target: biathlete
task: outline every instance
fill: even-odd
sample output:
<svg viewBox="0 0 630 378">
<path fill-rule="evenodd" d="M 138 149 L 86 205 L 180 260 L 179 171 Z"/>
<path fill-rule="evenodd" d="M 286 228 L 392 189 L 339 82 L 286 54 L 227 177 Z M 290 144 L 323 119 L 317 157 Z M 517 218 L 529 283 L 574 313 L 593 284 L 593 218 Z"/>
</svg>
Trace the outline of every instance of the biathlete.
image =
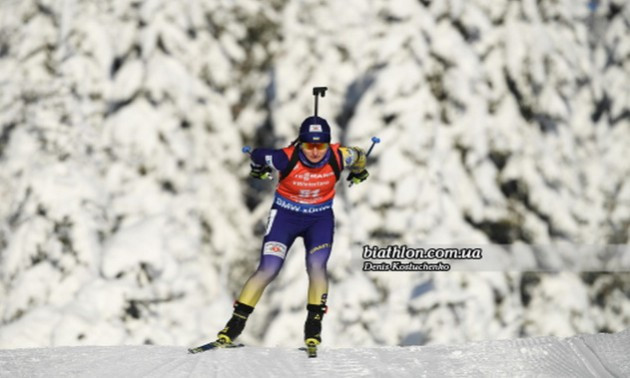
<svg viewBox="0 0 630 378">
<path fill-rule="evenodd" d="M 366 155 L 362 149 L 355 147 L 345 147 L 338 144 L 330 144 L 331 138 L 330 128 L 326 120 L 317 116 L 311 116 L 304 120 L 300 128 L 299 137 L 288 147 L 280 149 L 254 149 L 251 154 L 251 176 L 258 179 L 269 179 L 273 169 L 279 171 L 279 178 L 262 245 L 260 262 L 258 268 L 245 284 L 235 304 L 232 317 L 218 334 L 218 343 L 230 344 L 241 334 L 249 317 L 268 284 L 276 277 L 283 265 L 287 252 L 297 237 L 303 237 L 306 253 L 306 267 L 309 279 L 307 316 L 304 327 L 304 337 L 306 346 L 317 346 L 321 341 L 322 319 L 327 310 L 328 280 L 326 267 L 332 248 L 334 229 L 333 199 L 335 195 L 335 185 L 345 167 L 350 170 L 347 180 L 354 184 L 364 181 L 369 175 L 366 169 Z"/>
</svg>

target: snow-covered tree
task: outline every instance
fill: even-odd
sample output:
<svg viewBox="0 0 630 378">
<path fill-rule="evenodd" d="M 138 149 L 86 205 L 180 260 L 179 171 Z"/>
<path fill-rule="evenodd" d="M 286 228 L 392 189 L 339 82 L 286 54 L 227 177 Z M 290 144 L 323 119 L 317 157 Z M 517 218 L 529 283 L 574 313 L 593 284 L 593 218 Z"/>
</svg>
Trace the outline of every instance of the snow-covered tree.
<svg viewBox="0 0 630 378">
<path fill-rule="evenodd" d="M 319 110 L 333 125 L 333 140 L 366 148 L 373 134 L 382 139 L 369 163 L 370 180 L 353 188 L 338 187 L 336 240 L 329 268 L 331 273 L 330 312 L 325 321 L 324 340 L 331 345 L 414 344 L 620 330 L 630 326 L 630 283 L 627 272 L 581 272 L 535 273 L 516 266 L 512 272 L 387 273 L 361 271 L 362 245 L 492 244 L 543 245 L 550 255 L 556 242 L 598 246 L 628 244 L 630 223 L 630 165 L 625 153 L 630 140 L 630 6 L 624 0 L 572 1 L 407 0 L 329 1 L 148 1 L 26 0 L 0 2 L 0 347 L 132 343 L 188 344 L 213 337 L 229 316 L 231 302 L 257 262 L 261 234 L 270 203 L 271 184 L 247 180 L 248 163 L 240 148 L 247 144 L 281 148 L 295 137 L 298 123 L 312 112 L 311 87 L 324 84 L 331 88 Z M 243 337 L 250 343 L 290 344 L 301 338 L 307 282 L 300 245 L 295 245 L 278 279 L 268 289 Z"/>
</svg>

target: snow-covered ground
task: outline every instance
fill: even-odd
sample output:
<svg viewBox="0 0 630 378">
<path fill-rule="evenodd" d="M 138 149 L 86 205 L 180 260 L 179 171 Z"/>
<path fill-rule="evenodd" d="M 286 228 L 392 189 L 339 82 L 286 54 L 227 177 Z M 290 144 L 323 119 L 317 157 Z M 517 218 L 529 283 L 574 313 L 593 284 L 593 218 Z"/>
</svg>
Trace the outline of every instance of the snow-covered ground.
<svg viewBox="0 0 630 378">
<path fill-rule="evenodd" d="M 594 377 L 598 378 L 630 376 L 630 360 L 626 357 L 630 346 L 630 330 L 615 334 L 582 335 L 564 339 L 549 337 L 471 343 L 453 346 L 346 348 L 321 348 L 318 358 L 310 359 L 296 348 L 274 348 L 252 347 L 214 351 L 193 355 L 187 354 L 185 348 L 160 346 L 78 347 L 68 347 L 6 350 L 0 351 L 0 377 L 14 378 L 25 377 L 209 377 L 234 378 L 253 377 L 396 377 Z"/>
</svg>

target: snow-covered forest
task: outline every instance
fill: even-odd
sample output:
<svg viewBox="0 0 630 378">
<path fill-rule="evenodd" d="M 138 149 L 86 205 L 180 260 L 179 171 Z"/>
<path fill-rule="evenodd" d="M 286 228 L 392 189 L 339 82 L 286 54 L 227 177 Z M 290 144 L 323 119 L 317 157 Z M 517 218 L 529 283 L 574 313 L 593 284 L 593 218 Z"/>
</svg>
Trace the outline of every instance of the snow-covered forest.
<svg viewBox="0 0 630 378">
<path fill-rule="evenodd" d="M 211 339 L 229 318 L 232 302 L 257 263 L 274 184 L 248 179 L 249 165 L 241 146 L 285 147 L 296 136 L 299 123 L 313 112 L 312 86 L 329 86 L 318 110 L 332 125 L 333 141 L 368 148 L 372 135 L 382 138 L 369 160 L 370 179 L 351 188 L 340 182 L 334 207 L 337 225 L 330 266 L 331 284 L 323 337 L 326 346 L 417 345 L 538 336 L 570 336 L 580 333 L 615 332 L 630 328 L 630 267 L 611 272 L 560 269 L 554 273 L 531 272 L 515 264 L 512 270 L 429 272 L 362 272 L 362 245 L 520 245 L 525 253 L 535 244 L 551 255 L 555 245 L 601 246 L 630 244 L 630 3 L 626 0 L 575 1 L 569 0 L 265 0 L 0 0 L 0 348 L 132 344 L 188 345 Z M 307 288 L 303 246 L 297 241 L 279 277 L 268 287 L 240 340 L 251 345 L 286 346 L 301 344 Z"/>
</svg>

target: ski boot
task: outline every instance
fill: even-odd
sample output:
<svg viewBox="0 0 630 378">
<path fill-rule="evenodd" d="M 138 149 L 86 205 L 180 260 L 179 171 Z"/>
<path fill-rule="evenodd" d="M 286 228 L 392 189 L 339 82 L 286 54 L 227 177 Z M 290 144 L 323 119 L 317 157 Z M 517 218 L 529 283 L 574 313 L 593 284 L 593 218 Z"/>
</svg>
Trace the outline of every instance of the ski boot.
<svg viewBox="0 0 630 378">
<path fill-rule="evenodd" d="M 242 347 L 244 344 L 236 344 L 232 341 L 237 338 L 244 329 L 246 321 L 248 317 L 255 308 L 244 304 L 237 301 L 234 305 L 234 311 L 232 316 L 226 325 L 224 329 L 219 332 L 217 340 L 208 343 L 197 347 L 188 349 L 189 353 L 193 354 L 220 348 L 233 348 Z"/>
<path fill-rule="evenodd" d="M 217 342 L 224 344 L 230 344 L 240 335 L 244 328 L 248 317 L 252 312 L 254 308 L 248 305 L 246 305 L 237 301 L 234 305 L 234 310 L 233 314 L 231 318 L 223 329 L 218 333 L 218 337 Z"/>
<path fill-rule="evenodd" d="M 322 320 L 324 315 L 327 311 L 327 305 L 316 305 L 308 304 L 307 307 L 308 313 L 304 328 L 306 350 L 309 357 L 317 357 L 317 347 L 321 342 L 321 338 Z"/>
</svg>

